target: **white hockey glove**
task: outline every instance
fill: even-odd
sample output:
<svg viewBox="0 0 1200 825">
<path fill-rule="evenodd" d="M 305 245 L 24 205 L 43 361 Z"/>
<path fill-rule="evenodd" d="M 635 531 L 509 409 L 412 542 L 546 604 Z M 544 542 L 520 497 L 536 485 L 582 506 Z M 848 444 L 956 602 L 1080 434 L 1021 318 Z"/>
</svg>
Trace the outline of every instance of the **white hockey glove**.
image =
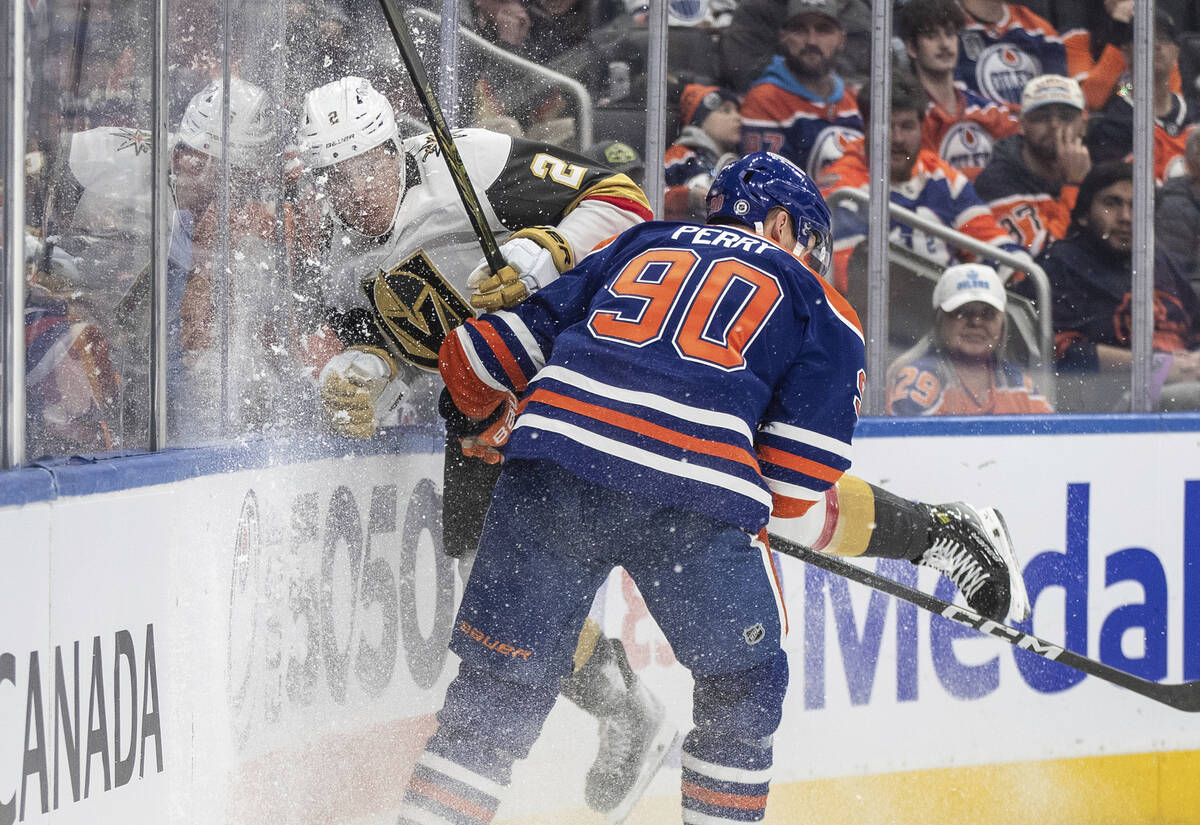
<svg viewBox="0 0 1200 825">
<path fill-rule="evenodd" d="M 574 251 L 565 237 L 552 227 L 543 226 L 521 229 L 499 248 L 508 265 L 494 274 L 485 260 L 481 260 L 468 278 L 467 285 L 473 290 L 470 300 L 471 305 L 486 312 L 514 306 L 536 291 L 556 280 L 561 273 L 573 267 L 576 261 Z"/>
<path fill-rule="evenodd" d="M 365 439 L 374 436 L 381 416 L 394 407 L 406 390 L 405 383 L 397 378 L 397 362 L 383 350 L 371 347 L 351 347 L 331 358 L 321 371 L 319 378 L 321 399 L 326 420 L 332 430 L 344 436 Z"/>
</svg>

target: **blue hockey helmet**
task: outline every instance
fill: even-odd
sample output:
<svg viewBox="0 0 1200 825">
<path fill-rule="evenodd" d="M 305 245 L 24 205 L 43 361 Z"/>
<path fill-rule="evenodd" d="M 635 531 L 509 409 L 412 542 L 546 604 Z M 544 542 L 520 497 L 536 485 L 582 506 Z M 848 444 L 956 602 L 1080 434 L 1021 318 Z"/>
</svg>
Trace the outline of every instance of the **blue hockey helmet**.
<svg viewBox="0 0 1200 825">
<path fill-rule="evenodd" d="M 784 208 L 793 220 L 797 239 L 796 254 L 824 276 L 832 255 L 830 211 L 818 189 L 806 173 L 793 163 L 779 155 L 768 152 L 756 152 L 731 163 L 718 173 L 707 194 L 707 220 L 711 223 L 716 218 L 727 218 L 744 224 L 761 233 L 770 209 L 777 207 Z"/>
</svg>

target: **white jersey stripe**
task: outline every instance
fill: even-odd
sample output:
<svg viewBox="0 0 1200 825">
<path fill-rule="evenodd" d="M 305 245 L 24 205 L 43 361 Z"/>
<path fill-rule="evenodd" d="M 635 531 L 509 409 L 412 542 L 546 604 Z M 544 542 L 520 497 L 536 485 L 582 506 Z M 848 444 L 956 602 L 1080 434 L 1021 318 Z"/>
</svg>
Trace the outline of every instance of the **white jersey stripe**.
<svg viewBox="0 0 1200 825">
<path fill-rule="evenodd" d="M 492 388 L 504 392 L 510 392 L 509 388 L 496 380 L 484 366 L 475 348 L 465 325 L 462 325 L 455 330 L 466 356 L 475 374 L 483 383 Z"/>
<path fill-rule="evenodd" d="M 827 304 L 830 310 L 840 321 L 846 325 L 865 346 L 865 339 L 863 333 L 856 324 L 842 314 L 830 300 Z"/>
<path fill-rule="evenodd" d="M 772 507 L 772 497 L 767 491 L 756 485 L 736 476 L 692 463 L 670 459 L 652 452 L 598 434 L 571 424 L 526 412 L 518 417 L 515 429 L 526 427 L 557 433 L 592 449 L 681 478 L 698 481 L 750 498 L 768 508 Z"/>
<path fill-rule="evenodd" d="M 548 378 L 574 386 L 585 391 L 624 403 L 640 406 L 668 414 L 686 421 L 729 430 L 744 438 L 747 443 L 753 444 L 753 436 L 746 422 L 736 416 L 686 405 L 657 394 L 630 390 L 596 380 L 577 372 L 558 366 L 548 366 L 536 376 L 536 380 Z"/>
<path fill-rule="evenodd" d="M 423 825 L 459 825 L 457 823 L 445 818 L 434 812 L 422 807 L 416 801 L 406 800 L 399 815 L 399 823 L 405 823 L 410 821 Z"/>
<path fill-rule="evenodd" d="M 681 754 L 681 763 L 684 768 L 699 774 L 710 777 L 719 781 L 752 785 L 766 783 L 771 780 L 772 768 L 756 769 L 747 769 L 720 765 L 700 759 L 684 750 Z"/>
<path fill-rule="evenodd" d="M 430 752 L 426 750 L 417 762 L 431 769 L 472 787 L 492 797 L 501 798 L 505 790 L 503 786 L 486 777 L 474 772 L 463 766 Z"/>
<path fill-rule="evenodd" d="M 769 488 L 775 493 L 787 498 L 805 501 L 815 502 L 824 498 L 824 492 L 815 490 L 804 486 L 780 481 L 764 475 Z"/>
<path fill-rule="evenodd" d="M 773 422 L 761 428 L 763 432 L 805 444 L 838 456 L 848 461 L 852 460 L 853 450 L 852 445 L 842 441 L 817 432 L 781 422 Z"/>
<path fill-rule="evenodd" d="M 744 825 L 745 820 L 737 819 L 731 819 L 707 814 L 685 808 L 682 812 L 683 816 L 682 819 L 683 825 Z"/>
<path fill-rule="evenodd" d="M 531 332 L 519 316 L 511 312 L 502 310 L 494 313 L 495 316 L 504 322 L 521 344 L 526 354 L 533 364 L 535 373 L 545 366 L 545 356 Z"/>
</svg>

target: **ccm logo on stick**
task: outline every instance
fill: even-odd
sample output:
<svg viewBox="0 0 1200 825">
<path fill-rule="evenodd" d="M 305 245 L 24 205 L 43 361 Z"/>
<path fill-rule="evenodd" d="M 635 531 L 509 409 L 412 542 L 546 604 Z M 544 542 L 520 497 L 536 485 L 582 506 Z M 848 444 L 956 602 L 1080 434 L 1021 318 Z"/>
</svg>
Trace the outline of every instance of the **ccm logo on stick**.
<svg viewBox="0 0 1200 825">
<path fill-rule="evenodd" d="M 967 609 L 954 605 L 950 605 L 941 611 L 941 615 L 950 620 L 969 624 L 981 632 L 1000 638 L 1011 640 L 1020 648 L 1032 651 L 1048 659 L 1054 660 L 1063 652 L 1063 648 L 1041 640 L 1010 627 L 985 618 Z"/>
</svg>

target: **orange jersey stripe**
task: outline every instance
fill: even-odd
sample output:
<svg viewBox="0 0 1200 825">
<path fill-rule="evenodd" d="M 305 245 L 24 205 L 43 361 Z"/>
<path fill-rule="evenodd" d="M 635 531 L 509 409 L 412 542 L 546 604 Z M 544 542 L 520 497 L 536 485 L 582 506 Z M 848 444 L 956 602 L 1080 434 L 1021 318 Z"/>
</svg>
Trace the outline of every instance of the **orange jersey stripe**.
<svg viewBox="0 0 1200 825">
<path fill-rule="evenodd" d="M 504 393 L 484 383 L 475 373 L 463 349 L 458 330 L 448 334 L 439 351 L 439 371 L 451 395 L 456 407 L 467 416 L 482 418 L 490 414 L 504 398 Z"/>
<path fill-rule="evenodd" d="M 527 385 L 527 380 L 519 365 L 500 336 L 489 323 L 481 323 L 472 319 L 467 322 L 482 334 L 491 349 L 493 354 L 500 363 L 517 393 L 523 393 Z"/>
<path fill-rule="evenodd" d="M 830 303 L 833 308 L 856 328 L 860 337 L 864 337 L 863 329 L 857 313 L 849 302 L 831 285 L 823 279 L 818 277 L 817 279 Z"/>
<path fill-rule="evenodd" d="M 818 462 L 795 455 L 776 448 L 760 445 L 756 451 L 758 456 L 765 461 L 832 483 L 836 483 L 843 473 L 840 471 Z"/>
<path fill-rule="evenodd" d="M 816 502 L 796 499 L 773 493 L 772 515 L 781 518 L 798 518 L 806 514 Z"/>
<path fill-rule="evenodd" d="M 767 795 L 753 796 L 725 793 L 714 791 L 700 786 L 694 783 L 683 781 L 681 785 L 682 793 L 697 800 L 707 804 L 742 810 L 757 810 L 765 807 Z"/>
<path fill-rule="evenodd" d="M 592 418 L 690 451 L 737 462 L 759 471 L 758 461 L 749 451 L 719 442 L 685 435 L 637 417 L 571 398 L 549 390 L 536 389 L 521 406 L 534 402 L 542 403 Z"/>
<path fill-rule="evenodd" d="M 790 632 L 790 624 L 784 595 L 778 569 L 774 555 L 770 549 L 769 534 L 767 528 L 763 527 L 758 531 L 757 538 L 762 544 L 771 567 L 771 572 L 777 597 L 783 616 L 784 625 L 783 632 L 785 636 Z"/>
</svg>

